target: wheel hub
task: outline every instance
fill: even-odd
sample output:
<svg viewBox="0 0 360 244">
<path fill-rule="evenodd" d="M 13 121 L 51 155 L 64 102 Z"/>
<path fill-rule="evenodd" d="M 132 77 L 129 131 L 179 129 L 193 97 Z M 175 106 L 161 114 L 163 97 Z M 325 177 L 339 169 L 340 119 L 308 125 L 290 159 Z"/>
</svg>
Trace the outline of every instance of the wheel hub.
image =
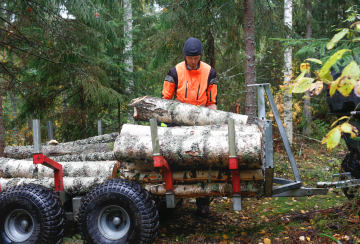
<svg viewBox="0 0 360 244">
<path fill-rule="evenodd" d="M 21 209 L 16 209 L 8 214 L 5 221 L 5 232 L 6 234 L 9 238 L 10 239 L 15 242 L 23 242 L 25 241 L 32 235 L 34 227 L 33 224 L 33 219 L 31 215 L 26 211 Z"/>
<path fill-rule="evenodd" d="M 130 227 L 130 219 L 128 213 L 124 209 L 119 206 L 115 205 L 111 205 L 103 208 L 100 212 L 98 219 L 98 228 L 101 234 L 106 238 L 110 240 L 118 240 L 124 237 L 127 233 Z"/>
</svg>

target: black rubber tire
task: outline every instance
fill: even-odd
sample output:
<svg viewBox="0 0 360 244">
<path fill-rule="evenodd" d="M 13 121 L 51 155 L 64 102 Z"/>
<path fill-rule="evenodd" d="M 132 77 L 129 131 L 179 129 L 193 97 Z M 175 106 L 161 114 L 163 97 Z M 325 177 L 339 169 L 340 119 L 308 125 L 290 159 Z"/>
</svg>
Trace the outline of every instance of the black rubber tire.
<svg viewBox="0 0 360 244">
<path fill-rule="evenodd" d="M 138 184 L 132 181 L 119 179 L 114 179 L 108 180 L 92 189 L 82 200 L 78 216 L 78 228 L 82 238 L 85 243 L 89 243 L 104 244 L 109 243 L 113 244 L 128 243 L 153 243 L 154 239 L 156 238 L 159 221 L 158 212 L 150 194 Z M 105 208 L 108 206 L 118 206 L 125 210 L 129 217 L 130 221 L 130 226 L 128 231 L 122 238 L 115 240 L 110 240 L 103 236 L 98 227 L 98 223 L 101 209 Z"/>
<path fill-rule="evenodd" d="M 57 195 L 51 190 L 42 186 L 34 184 L 27 184 L 25 185 L 12 187 L 0 194 L 0 243 L 5 244 L 21 243 L 22 244 L 53 244 L 53 243 L 57 244 L 61 242 L 64 232 L 66 221 L 66 216 L 63 208 Z M 15 210 L 23 210 L 30 214 L 33 221 L 33 231 L 30 237 L 26 240 L 22 242 L 17 242 L 10 239 L 5 230 L 5 222 L 9 213 Z"/>
</svg>

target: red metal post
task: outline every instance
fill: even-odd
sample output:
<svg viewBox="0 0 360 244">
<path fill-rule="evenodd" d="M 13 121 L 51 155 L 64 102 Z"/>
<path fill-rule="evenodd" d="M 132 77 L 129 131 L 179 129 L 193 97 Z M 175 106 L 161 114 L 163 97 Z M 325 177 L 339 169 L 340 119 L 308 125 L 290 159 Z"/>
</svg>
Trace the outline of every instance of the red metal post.
<svg viewBox="0 0 360 244">
<path fill-rule="evenodd" d="M 240 176 L 240 174 L 238 164 L 238 159 L 236 158 L 229 158 L 229 169 L 231 170 L 232 174 L 232 178 L 233 194 L 240 194 L 241 196 Z"/>
<path fill-rule="evenodd" d="M 62 165 L 47 157 L 42 154 L 34 154 L 33 157 L 33 163 L 36 164 L 42 164 L 54 170 L 54 179 L 55 191 L 62 191 L 64 190 L 63 179 L 63 174 Z"/>
<path fill-rule="evenodd" d="M 172 191 L 170 192 L 174 195 L 174 191 L 172 174 L 170 166 L 166 160 L 161 156 L 153 156 L 154 163 L 154 167 L 158 167 L 159 168 L 163 171 L 164 175 L 166 192 Z"/>
</svg>

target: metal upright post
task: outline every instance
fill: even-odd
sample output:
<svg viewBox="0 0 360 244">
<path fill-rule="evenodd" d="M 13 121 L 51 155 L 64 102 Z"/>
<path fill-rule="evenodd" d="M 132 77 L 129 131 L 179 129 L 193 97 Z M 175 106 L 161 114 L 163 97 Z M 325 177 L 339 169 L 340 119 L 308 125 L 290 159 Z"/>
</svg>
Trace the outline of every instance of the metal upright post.
<svg viewBox="0 0 360 244">
<path fill-rule="evenodd" d="M 48 137 L 49 141 L 54 139 L 53 134 L 53 132 L 52 121 L 48 121 L 47 124 L 48 133 Z"/>
<path fill-rule="evenodd" d="M 35 119 L 34 121 L 33 119 L 33 136 L 34 150 L 34 154 L 38 154 L 42 153 L 41 146 L 41 132 L 40 121 L 39 119 Z"/>
<path fill-rule="evenodd" d="M 102 120 L 98 120 L 98 135 L 103 135 L 103 125 Z"/>
</svg>

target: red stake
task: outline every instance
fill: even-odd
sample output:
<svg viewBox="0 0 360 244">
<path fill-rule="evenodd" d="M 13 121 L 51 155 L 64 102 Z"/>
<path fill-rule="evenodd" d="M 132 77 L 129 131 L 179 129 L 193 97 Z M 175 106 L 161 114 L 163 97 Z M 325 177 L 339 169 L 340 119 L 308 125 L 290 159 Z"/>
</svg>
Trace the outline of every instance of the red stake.
<svg viewBox="0 0 360 244">
<path fill-rule="evenodd" d="M 233 194 L 240 194 L 241 196 L 240 178 L 240 174 L 238 164 L 238 159 L 236 158 L 229 158 L 229 169 L 231 170 L 232 174 L 232 178 Z"/>
<path fill-rule="evenodd" d="M 172 174 L 170 166 L 166 160 L 161 156 L 153 156 L 154 163 L 154 167 L 158 167 L 159 168 L 163 171 L 164 175 L 166 192 L 172 191 L 170 192 L 174 195 L 174 191 Z"/>
<path fill-rule="evenodd" d="M 42 164 L 54 170 L 54 179 L 55 191 L 62 191 L 64 190 L 63 179 L 63 174 L 62 165 L 47 157 L 42 154 L 34 154 L 33 157 L 33 164 Z"/>
</svg>

